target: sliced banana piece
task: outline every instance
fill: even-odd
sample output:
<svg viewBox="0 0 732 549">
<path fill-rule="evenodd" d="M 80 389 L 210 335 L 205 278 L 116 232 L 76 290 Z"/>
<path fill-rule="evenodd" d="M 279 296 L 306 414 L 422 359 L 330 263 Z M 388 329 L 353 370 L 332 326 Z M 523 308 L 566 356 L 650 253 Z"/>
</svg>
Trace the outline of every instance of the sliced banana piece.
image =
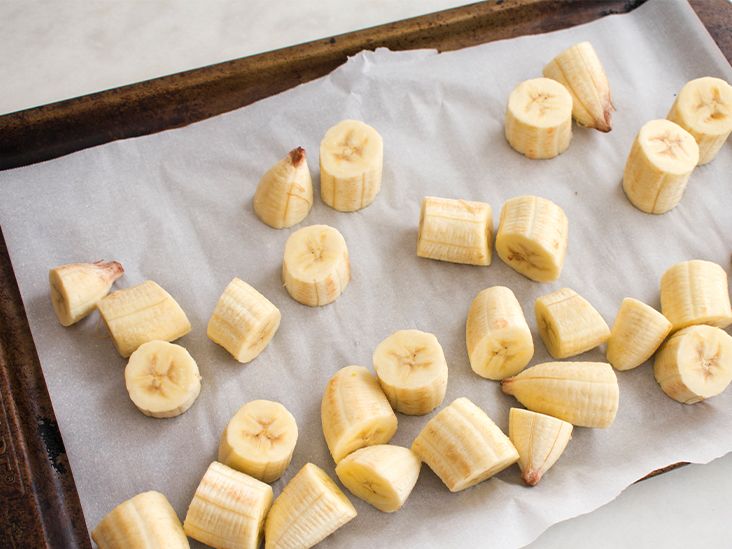
<svg viewBox="0 0 732 549">
<path fill-rule="evenodd" d="M 612 328 L 610 337 L 607 343 L 607 361 L 618 370 L 628 370 L 639 366 L 651 357 L 659 347 L 671 330 L 672 325 L 665 316 L 646 304 L 632 298 L 624 298 Z"/>
<path fill-rule="evenodd" d="M 291 297 L 302 304 L 314 307 L 329 304 L 336 300 L 345 289 L 351 278 L 349 255 L 345 240 L 338 230 L 326 225 L 312 225 L 301 229 L 291 234 L 286 243 L 283 261 L 283 282 Z"/>
<path fill-rule="evenodd" d="M 289 411 L 280 403 L 267 400 L 254 400 L 243 405 L 231 419 L 221 437 L 218 453 L 218 461 L 228 466 L 269 484 L 280 478 L 290 463 L 298 437 L 298 431 L 295 419 Z"/>
<path fill-rule="evenodd" d="M 466 322 L 466 343 L 471 367 L 476 374 L 489 379 L 499 380 L 517 373 L 523 369 L 533 357 L 534 351 L 532 336 L 520 305 L 513 292 L 508 288 L 501 286 L 495 286 L 481 291 L 472 302 Z"/>
<path fill-rule="evenodd" d="M 324 436 L 332 457 L 336 463 L 355 450 L 366 446 L 388 443 L 397 430 L 397 418 L 381 388 L 376 378 L 366 368 L 358 366 L 348 366 L 335 373 L 329 381 L 323 395 L 321 405 L 321 419 Z"/>
<path fill-rule="evenodd" d="M 431 419 L 414 440 L 412 448 L 419 458 L 427 464 L 443 482 L 451 492 L 461 491 L 487 479 L 519 460 L 518 453 L 508 438 L 485 412 L 468 399 L 463 397 L 455 400 Z"/>
<path fill-rule="evenodd" d="M 654 373 L 656 380 L 667 395 L 675 400 L 687 404 L 699 402 L 717 395 L 724 391 L 732 380 L 732 337 L 719 328 L 701 325 L 687 327 L 673 334 L 657 354 L 654 363 Z"/>
<path fill-rule="evenodd" d="M 312 463 L 307 463 L 287 484 L 274 502 L 267 518 L 265 530 L 265 549 L 306 549 L 315 545 L 357 516 L 356 510 L 347 497 L 324 471 Z"/>
<path fill-rule="evenodd" d="M 522 275 L 534 281 L 545 282 L 557 280 L 561 273 L 566 254 L 568 239 L 568 219 L 562 208 L 549 200 L 535 196 L 520 196 L 507 200 L 502 207 L 496 239 L 496 252 L 505 263 Z"/>
<path fill-rule="evenodd" d="M 260 180 L 253 201 L 253 207 L 256 214 L 261 221 L 270 226 L 277 229 L 289 227 L 301 222 L 309 213 L 313 203 L 313 190 L 311 177 L 307 162 L 305 150 L 300 146 L 291 151 L 264 174 Z"/>
<path fill-rule="evenodd" d="M 722 79 L 710 77 L 704 77 L 687 82 L 677 96 L 667 118 L 682 127 L 694 137 L 699 147 L 699 164 L 706 164 L 714 158 L 732 132 L 732 86 Z"/>
<path fill-rule="evenodd" d="M 505 136 L 512 148 L 531 159 L 547 159 L 555 157 L 568 149 L 572 135 L 572 97 L 565 87 L 556 81 L 548 78 L 538 78 L 522 82 L 510 93 L 505 120 Z"/>
<path fill-rule="evenodd" d="M 448 378 L 448 369 L 443 350 L 437 339 L 433 334 L 415 330 L 401 330 L 392 334 L 379 344 L 373 354 L 373 363 L 380 385 L 390 404 L 396 411 L 409 415 L 425 415 L 441 404 L 445 396 Z"/>
<path fill-rule="evenodd" d="M 340 211 L 349 212 L 358 210 L 371 204 L 380 190 L 383 164 L 383 140 L 379 133 L 372 127 L 358 120 L 344 120 L 329 129 L 320 143 L 320 181 L 321 199 L 329 206 Z"/>
<path fill-rule="evenodd" d="M 666 213 L 678 205 L 682 197 L 690 175 L 699 160 L 699 148 L 693 136 L 676 124 L 667 120 L 653 120 L 644 124 L 634 141 L 625 166 L 623 177 L 623 189 L 630 202 L 641 211 L 654 214 Z"/>
<path fill-rule="evenodd" d="M 93 263 L 78 263 L 62 265 L 49 270 L 50 295 L 53 307 L 60 323 L 64 326 L 69 326 L 88 316 L 95 308 L 100 299 L 107 295 L 114 282 L 123 275 L 124 270 L 121 264 L 115 261 L 107 262 L 100 261 Z"/>
<path fill-rule="evenodd" d="M 216 305 L 207 327 L 207 334 L 210 339 L 223 347 L 240 363 L 249 363 L 261 353 L 275 334 L 280 324 L 281 312 L 268 299 L 247 283 L 238 278 L 234 278 L 225 289 Z"/>
<path fill-rule="evenodd" d="M 597 362 L 552 362 L 535 365 L 523 371 L 515 377 L 504 379 L 501 383 L 503 392 L 513 396 L 527 408 L 532 411 L 547 414 L 566 421 L 576 426 L 603 428 L 609 427 L 615 419 L 619 402 L 619 389 L 616 375 L 610 364 Z"/>
<path fill-rule="evenodd" d="M 490 265 L 491 261 L 493 224 L 491 207 L 488 203 L 432 197 L 425 197 L 422 202 L 418 232 L 417 255 L 421 257 L 456 263 L 476 265 Z"/>
</svg>

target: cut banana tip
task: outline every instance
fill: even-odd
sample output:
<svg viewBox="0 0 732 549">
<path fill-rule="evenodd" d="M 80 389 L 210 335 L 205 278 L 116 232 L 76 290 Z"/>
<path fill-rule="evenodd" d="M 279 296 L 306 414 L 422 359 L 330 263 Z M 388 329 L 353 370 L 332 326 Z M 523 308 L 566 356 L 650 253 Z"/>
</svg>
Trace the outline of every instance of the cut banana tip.
<svg viewBox="0 0 732 549">
<path fill-rule="evenodd" d="M 291 151 L 262 176 L 257 188 L 253 201 L 253 207 L 256 214 L 261 221 L 270 226 L 277 229 L 289 227 L 301 222 L 309 213 L 313 203 L 313 189 L 311 177 L 307 162 L 305 150 L 300 146 Z"/>
</svg>

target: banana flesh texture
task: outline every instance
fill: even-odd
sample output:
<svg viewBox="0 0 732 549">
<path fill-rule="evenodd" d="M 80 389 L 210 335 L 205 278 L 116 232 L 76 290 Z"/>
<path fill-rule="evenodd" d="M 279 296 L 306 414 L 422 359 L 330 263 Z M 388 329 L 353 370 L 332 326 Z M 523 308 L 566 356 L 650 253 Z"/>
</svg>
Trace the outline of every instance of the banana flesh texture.
<svg viewBox="0 0 732 549">
<path fill-rule="evenodd" d="M 400 330 L 391 335 L 379 344 L 373 354 L 373 363 L 380 385 L 390 404 L 396 411 L 409 415 L 423 415 L 430 412 L 442 403 L 446 392 L 448 377 L 448 368 L 442 348 L 436 337 L 432 334 L 416 330 Z"/>
<path fill-rule="evenodd" d="M 491 265 L 493 233 L 492 209 L 488 203 L 432 197 L 425 197 L 422 201 L 418 233 L 417 256 L 449 262 L 476 265 Z"/>
<path fill-rule="evenodd" d="M 603 132 L 608 132 L 612 130 L 611 116 L 614 109 L 611 99 L 609 83 L 604 69 L 591 43 L 587 42 L 582 42 L 572 46 L 561 53 L 544 67 L 543 75 L 564 85 L 572 97 L 572 115 L 579 125 L 596 129 Z"/>
<path fill-rule="evenodd" d="M 703 325 L 686 327 L 672 335 L 657 354 L 654 364 L 654 375 L 662 390 L 670 397 L 682 403 L 691 404 L 713 397 L 723 392 L 732 380 L 732 337 L 720 328 Z"/>
<path fill-rule="evenodd" d="M 302 228 L 290 235 L 286 243 L 283 261 L 283 282 L 291 297 L 302 304 L 313 307 L 325 305 L 333 302 L 343 293 L 351 278 L 349 255 L 345 240 L 338 230 L 326 225 L 314 225 Z"/>
<path fill-rule="evenodd" d="M 357 449 L 367 446 L 388 443 L 397 430 L 397 418 L 381 388 L 376 378 L 366 368 L 358 366 L 348 366 L 338 371 L 329 381 L 324 392 L 321 404 L 321 419 L 324 436 L 331 455 L 336 463 Z"/>
<path fill-rule="evenodd" d="M 548 78 L 539 78 L 521 82 L 510 94 L 505 119 L 505 137 L 513 149 L 532 159 L 547 159 L 555 157 L 568 149 L 572 135 L 572 97 L 565 87 L 556 81 Z"/>
<path fill-rule="evenodd" d="M 519 454 L 518 465 L 522 472 L 522 478 L 527 485 L 536 486 L 546 472 L 554 465 L 565 449 L 570 439 L 573 428 L 572 424 L 554 417 L 518 408 L 511 408 L 509 414 L 509 437 Z"/>
<path fill-rule="evenodd" d="M 513 292 L 508 288 L 501 286 L 495 286 L 481 291 L 472 302 L 467 318 L 466 327 L 466 343 L 471 367 L 475 373 L 487 379 L 498 380 L 514 375 L 520 371 L 529 363 L 534 353 L 533 339 L 520 305 Z"/>
<path fill-rule="evenodd" d="M 135 406 L 145 415 L 158 418 L 168 418 L 177 416 L 188 410 L 196 400 L 201 390 L 201 378 L 197 364 L 185 348 L 165 341 L 155 340 L 143 344 L 131 355 L 125 370 L 125 382 L 128 393 Z"/>
<path fill-rule="evenodd" d="M 615 419 L 619 402 L 619 389 L 616 375 L 609 364 L 597 362 L 552 362 L 535 365 L 523 371 L 515 377 L 504 379 L 501 383 L 503 392 L 513 396 L 529 410 L 559 418 L 576 426 L 600 428 L 609 427 Z"/>
<path fill-rule="evenodd" d="M 123 275 L 124 270 L 121 264 L 115 261 L 107 262 L 100 261 L 93 263 L 78 263 L 62 265 L 54 268 L 49 271 L 50 294 L 53 307 L 60 323 L 64 326 L 69 326 L 84 318 L 94 311 L 98 302 L 107 295 L 114 282 Z"/>
<path fill-rule="evenodd" d="M 352 494 L 383 512 L 395 512 L 401 508 L 410 494 L 418 478 L 421 467 L 421 461 L 410 449 L 392 445 L 376 445 L 359 449 L 340 461 L 336 468 L 336 475 Z"/>
<path fill-rule="evenodd" d="M 265 536 L 265 549 L 305 549 L 315 545 L 357 516 L 357 511 L 347 497 L 324 471 L 312 463 L 308 463 L 291 479 L 274 502 L 267 517 Z"/>
<path fill-rule="evenodd" d="M 536 320 L 540 335 L 548 351 L 553 358 L 559 359 L 571 357 L 588 351 L 606 342 L 610 336 L 610 330 L 607 324 L 597 310 L 585 299 L 569 288 L 564 288 L 538 298 L 535 303 Z"/>
<path fill-rule="evenodd" d="M 219 462 L 269 484 L 280 478 L 290 463 L 298 437 L 298 431 L 295 419 L 289 411 L 280 403 L 266 400 L 256 400 L 247 403 L 239 409 L 229 422 L 221 437 L 218 453 Z"/>
<path fill-rule="evenodd" d="M 672 325 L 667 318 L 653 308 L 633 298 L 624 298 L 612 328 L 610 337 L 607 343 L 607 361 L 618 370 L 629 370 L 642 364 L 650 358 L 660 346 L 671 331 Z"/>
<path fill-rule="evenodd" d="M 261 542 L 265 517 L 272 503 L 273 493 L 269 485 L 217 462 L 212 462 L 203 477 L 188 508 L 183 527 L 186 535 L 202 543 L 218 549 L 257 549 Z"/>
<path fill-rule="evenodd" d="M 677 96 L 667 118 L 682 127 L 694 137 L 699 147 L 699 164 L 706 164 L 714 158 L 725 142 L 732 131 L 732 87 L 725 81 L 718 78 L 704 77 L 687 82 Z"/>
<path fill-rule="evenodd" d="M 496 237 L 496 251 L 500 258 L 510 267 L 527 278 L 539 282 L 549 282 L 559 279 L 566 255 L 568 240 L 568 219 L 562 208 L 549 200 L 535 196 L 518 196 L 505 202 L 501 211 L 499 226 Z"/>
<path fill-rule="evenodd" d="M 693 136 L 678 125 L 668 120 L 651 120 L 642 127 L 632 145 L 624 170 L 622 185 L 625 193 L 630 202 L 641 211 L 654 214 L 666 213 L 678 205 L 684 193 L 689 177 L 699 160 L 699 148 Z"/>
<path fill-rule="evenodd" d="M 128 357 L 143 343 L 155 340 L 173 341 L 189 333 L 191 329 L 191 325 L 185 313 L 171 295 L 153 281 L 147 281 L 134 287 L 118 290 L 106 296 L 98 302 L 97 307 L 112 337 L 115 347 L 121 356 Z"/>
<path fill-rule="evenodd" d="M 301 222 L 309 213 L 313 203 L 313 190 L 311 177 L 307 162 L 305 151 L 301 146 L 290 152 L 263 175 L 258 185 L 253 202 L 254 211 L 260 220 L 271 227 L 278 229 L 289 227 Z"/>
<path fill-rule="evenodd" d="M 117 506 L 103 518 L 91 534 L 93 540 L 100 549 L 149 549 L 156 548 L 177 549 L 188 549 L 190 546 L 179 519 L 166 497 L 158 492 L 150 491 L 139 494 Z"/>
<path fill-rule="evenodd" d="M 422 461 L 426 463 L 444 483 L 451 492 L 461 491 L 485 480 L 511 465 L 519 459 L 519 455 L 509 439 L 487 415 L 487 414 L 467 398 L 462 397 L 455 400 L 431 419 L 414 440 L 412 449 Z"/>
<path fill-rule="evenodd" d="M 356 211 L 371 204 L 380 190 L 383 164 L 383 140 L 379 133 L 372 127 L 358 120 L 344 120 L 329 129 L 320 143 L 320 182 L 321 198 L 325 204 L 339 211 L 348 212 Z"/>
<path fill-rule="evenodd" d="M 695 324 L 704 324 L 724 328 L 732 324 L 732 310 L 728 288 L 727 274 L 721 266 L 712 262 L 701 260 L 692 260 L 676 264 L 667 270 L 661 278 L 660 289 L 661 312 L 673 325 L 673 331 Z"/>
<path fill-rule="evenodd" d="M 248 363 L 258 356 L 270 342 L 280 325 L 281 315 L 279 309 L 253 287 L 238 278 L 234 278 L 226 288 L 217 303 L 207 327 L 207 334 L 210 339 L 223 347 L 239 362 Z"/>
</svg>

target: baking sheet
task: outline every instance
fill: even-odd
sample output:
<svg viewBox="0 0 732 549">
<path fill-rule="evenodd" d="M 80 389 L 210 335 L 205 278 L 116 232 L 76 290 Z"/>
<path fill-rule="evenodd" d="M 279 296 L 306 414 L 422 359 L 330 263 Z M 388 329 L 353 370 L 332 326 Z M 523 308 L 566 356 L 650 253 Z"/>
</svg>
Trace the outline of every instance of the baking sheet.
<svg viewBox="0 0 732 549">
<path fill-rule="evenodd" d="M 231 415 L 245 402 L 259 397 L 281 401 L 296 416 L 301 434 L 291 467 L 274 486 L 275 494 L 309 460 L 335 474 L 320 428 L 320 395 L 330 375 L 347 364 L 371 365 L 372 349 L 394 330 L 413 327 L 437 334 L 451 369 L 445 404 L 462 395 L 471 398 L 507 431 L 508 409 L 519 404 L 470 370 L 464 340 L 464 321 L 471 300 L 480 289 L 500 283 L 513 289 L 523 306 L 537 343 L 533 364 L 550 359 L 539 339 L 533 315 L 534 298 L 567 285 L 588 299 L 611 325 L 623 297 L 632 296 L 658 307 L 658 281 L 666 267 L 692 257 L 719 262 L 728 272 L 732 242 L 731 149 L 727 143 L 713 163 L 695 170 L 681 205 L 664 216 L 645 215 L 628 204 L 620 187 L 623 165 L 635 133 L 644 121 L 665 116 L 678 90 L 689 79 L 710 74 L 732 81 L 732 70 L 686 3 L 653 0 L 635 11 L 556 33 L 497 42 L 451 53 L 364 51 L 328 76 L 240 110 L 181 129 L 110 144 L 37 165 L 0 173 L 0 219 L 90 530 L 118 503 L 143 490 L 161 490 L 182 517 L 207 464 L 215 458 L 219 436 Z M 451 495 L 427 466 L 403 510 L 386 516 L 353 497 L 359 516 L 323 543 L 323 547 L 452 546 L 510 547 L 526 544 L 552 524 L 601 506 L 649 471 L 678 461 L 707 462 L 732 450 L 732 391 L 695 406 L 683 406 L 662 395 L 648 364 L 619 376 L 621 403 L 616 422 L 607 430 L 576 429 L 564 455 L 536 488 L 523 487 L 516 466 L 469 490 Z M 343 118 L 361 118 L 380 130 L 386 147 L 381 195 L 368 209 L 348 214 L 333 211 L 318 200 L 304 224 L 327 223 L 342 231 L 351 252 L 353 279 L 342 297 L 332 305 L 313 310 L 291 300 L 280 282 L 281 258 L 287 236 L 299 227 L 278 231 L 259 223 L 250 202 L 260 175 L 295 145 L 305 146 L 316 183 L 318 143 L 326 129 Z M 48 298 L 47 268 L 60 263 L 101 259 L 119 259 L 127 269 L 120 288 L 153 278 L 176 298 L 191 319 L 193 331 L 179 341 L 197 359 L 204 382 L 199 400 L 185 415 L 168 421 L 146 418 L 133 407 L 124 388 L 123 365 L 96 314 L 68 330 L 57 323 Z M 462 266 L 415 257 L 420 198 L 430 195 L 489 201 L 496 217 L 504 200 L 524 193 L 547 197 L 564 207 L 570 222 L 569 251 L 560 282 L 536 284 L 513 272 L 496 257 L 490 267 Z M 590 39 L 609 75 L 616 111 L 610 135 L 576 127 L 569 151 L 549 161 L 531 161 L 512 151 L 503 138 L 503 116 L 508 94 L 519 81 L 540 75 L 544 63 L 571 43 Z M 240 365 L 205 337 L 206 322 L 223 288 L 236 275 L 255 286 L 282 310 L 282 325 L 268 348 L 252 364 Z M 399 416 L 399 429 L 392 442 L 407 446 L 430 417 Z M 578 360 L 604 360 L 602 349 L 577 356 Z"/>
</svg>

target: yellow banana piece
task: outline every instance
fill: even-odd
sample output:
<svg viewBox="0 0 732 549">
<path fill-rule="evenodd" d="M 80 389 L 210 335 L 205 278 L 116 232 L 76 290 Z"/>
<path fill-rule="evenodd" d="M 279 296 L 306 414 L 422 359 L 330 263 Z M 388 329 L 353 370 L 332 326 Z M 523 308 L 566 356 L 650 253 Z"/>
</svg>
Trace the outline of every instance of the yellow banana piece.
<svg viewBox="0 0 732 549">
<path fill-rule="evenodd" d="M 633 298 L 624 298 L 612 328 L 610 337 L 607 343 L 607 361 L 618 370 L 629 370 L 642 364 L 654 354 L 671 330 L 672 326 L 668 319 L 653 308 Z"/>
</svg>

